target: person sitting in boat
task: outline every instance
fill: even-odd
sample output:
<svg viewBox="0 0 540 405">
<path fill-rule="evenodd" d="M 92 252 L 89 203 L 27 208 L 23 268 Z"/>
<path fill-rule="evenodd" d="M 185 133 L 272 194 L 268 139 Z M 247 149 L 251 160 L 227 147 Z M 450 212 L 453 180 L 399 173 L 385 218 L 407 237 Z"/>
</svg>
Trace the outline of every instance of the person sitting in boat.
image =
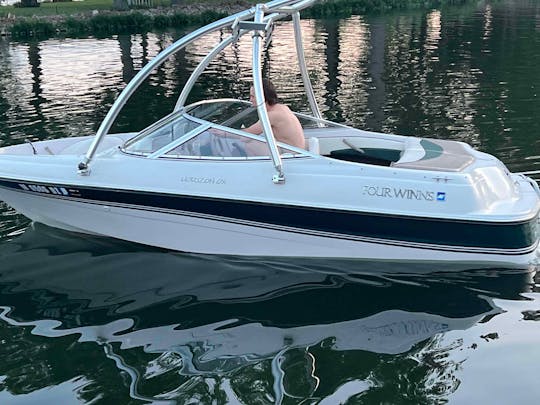
<svg viewBox="0 0 540 405">
<path fill-rule="evenodd" d="M 262 81 L 266 107 L 270 124 L 276 141 L 300 148 L 305 148 L 305 140 L 302 127 L 298 119 L 287 106 L 279 102 L 275 87 L 271 81 L 265 78 Z M 257 121 L 256 123 L 243 130 L 253 134 L 260 135 L 264 132 L 261 122 Z M 250 101 L 255 108 L 257 106 L 253 86 L 250 87 Z"/>
</svg>

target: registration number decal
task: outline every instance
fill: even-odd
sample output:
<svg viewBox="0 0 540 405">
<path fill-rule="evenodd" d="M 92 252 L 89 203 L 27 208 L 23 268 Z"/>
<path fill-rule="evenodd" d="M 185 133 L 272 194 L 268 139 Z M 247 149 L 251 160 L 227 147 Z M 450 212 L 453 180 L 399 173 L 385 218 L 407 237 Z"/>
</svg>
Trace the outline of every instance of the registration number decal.
<svg viewBox="0 0 540 405">
<path fill-rule="evenodd" d="M 44 194 L 56 195 L 63 196 L 74 196 L 80 194 L 78 190 L 72 189 L 68 189 L 62 186 L 48 186 L 35 184 L 23 183 L 18 183 L 18 185 L 22 190 L 26 191 L 39 193 Z"/>
</svg>

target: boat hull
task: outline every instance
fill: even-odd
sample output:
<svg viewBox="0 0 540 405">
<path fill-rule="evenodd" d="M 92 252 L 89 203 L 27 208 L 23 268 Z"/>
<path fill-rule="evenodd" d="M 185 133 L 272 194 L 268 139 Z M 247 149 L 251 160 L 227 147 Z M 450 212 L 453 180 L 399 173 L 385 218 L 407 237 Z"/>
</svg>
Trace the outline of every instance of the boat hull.
<svg viewBox="0 0 540 405">
<path fill-rule="evenodd" d="M 431 261 L 499 263 L 506 266 L 527 266 L 537 259 L 537 236 L 531 236 L 532 245 L 508 249 L 480 246 L 451 245 L 378 238 L 334 232 L 315 231 L 263 222 L 233 219 L 219 215 L 219 211 L 213 215 L 132 204 L 92 200 L 63 195 L 61 188 L 57 194 L 14 189 L 3 182 L 1 189 L 3 200 L 34 221 L 70 231 L 106 236 L 167 249 L 198 253 L 257 256 L 356 258 L 390 260 L 426 260 Z M 537 218 L 520 225 L 524 233 L 536 232 L 529 229 L 536 226 Z M 514 234 L 516 224 L 507 224 Z"/>
</svg>

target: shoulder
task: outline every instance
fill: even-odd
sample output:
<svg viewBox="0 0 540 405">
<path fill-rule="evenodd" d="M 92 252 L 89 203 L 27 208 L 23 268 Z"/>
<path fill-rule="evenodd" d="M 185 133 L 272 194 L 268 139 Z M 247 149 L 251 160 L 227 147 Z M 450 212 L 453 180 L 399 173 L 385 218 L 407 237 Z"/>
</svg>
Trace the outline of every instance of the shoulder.
<svg viewBox="0 0 540 405">
<path fill-rule="evenodd" d="M 271 115 L 280 115 L 285 113 L 289 113 L 290 111 L 289 107 L 283 104 L 274 104 L 268 112 Z"/>
</svg>

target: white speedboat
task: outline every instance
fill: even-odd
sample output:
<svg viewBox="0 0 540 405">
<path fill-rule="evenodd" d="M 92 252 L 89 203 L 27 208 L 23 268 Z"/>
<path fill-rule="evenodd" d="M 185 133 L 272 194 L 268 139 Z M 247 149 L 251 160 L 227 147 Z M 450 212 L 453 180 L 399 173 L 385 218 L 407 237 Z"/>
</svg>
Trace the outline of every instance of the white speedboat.
<svg viewBox="0 0 540 405">
<path fill-rule="evenodd" d="M 368 132 L 321 119 L 308 76 L 300 33 L 299 12 L 314 1 L 275 0 L 204 26 L 177 41 L 145 66 L 124 89 L 94 136 L 57 139 L 0 148 L 0 198 L 32 220 L 63 229 L 107 236 L 174 250 L 205 253 L 265 256 L 348 257 L 352 258 L 492 262 L 523 265 L 533 260 L 539 240 L 537 226 L 540 207 L 540 192 L 537 183 L 521 174 L 513 174 L 496 158 L 460 142 Z M 266 111 L 261 74 L 261 47 L 271 39 L 274 21 L 291 17 L 293 22 L 298 59 L 312 115 L 297 114 L 303 126 L 307 149 L 276 142 Z M 137 87 L 165 60 L 198 38 L 218 29 L 229 33 L 200 63 L 186 83 L 172 112 L 137 134 L 108 134 L 112 124 Z M 253 85 L 257 107 L 245 101 L 230 99 L 206 100 L 185 106 L 189 92 L 202 72 L 219 53 L 247 33 L 253 38 Z M 253 135 L 242 129 L 258 120 L 262 123 L 263 135 Z"/>
</svg>

